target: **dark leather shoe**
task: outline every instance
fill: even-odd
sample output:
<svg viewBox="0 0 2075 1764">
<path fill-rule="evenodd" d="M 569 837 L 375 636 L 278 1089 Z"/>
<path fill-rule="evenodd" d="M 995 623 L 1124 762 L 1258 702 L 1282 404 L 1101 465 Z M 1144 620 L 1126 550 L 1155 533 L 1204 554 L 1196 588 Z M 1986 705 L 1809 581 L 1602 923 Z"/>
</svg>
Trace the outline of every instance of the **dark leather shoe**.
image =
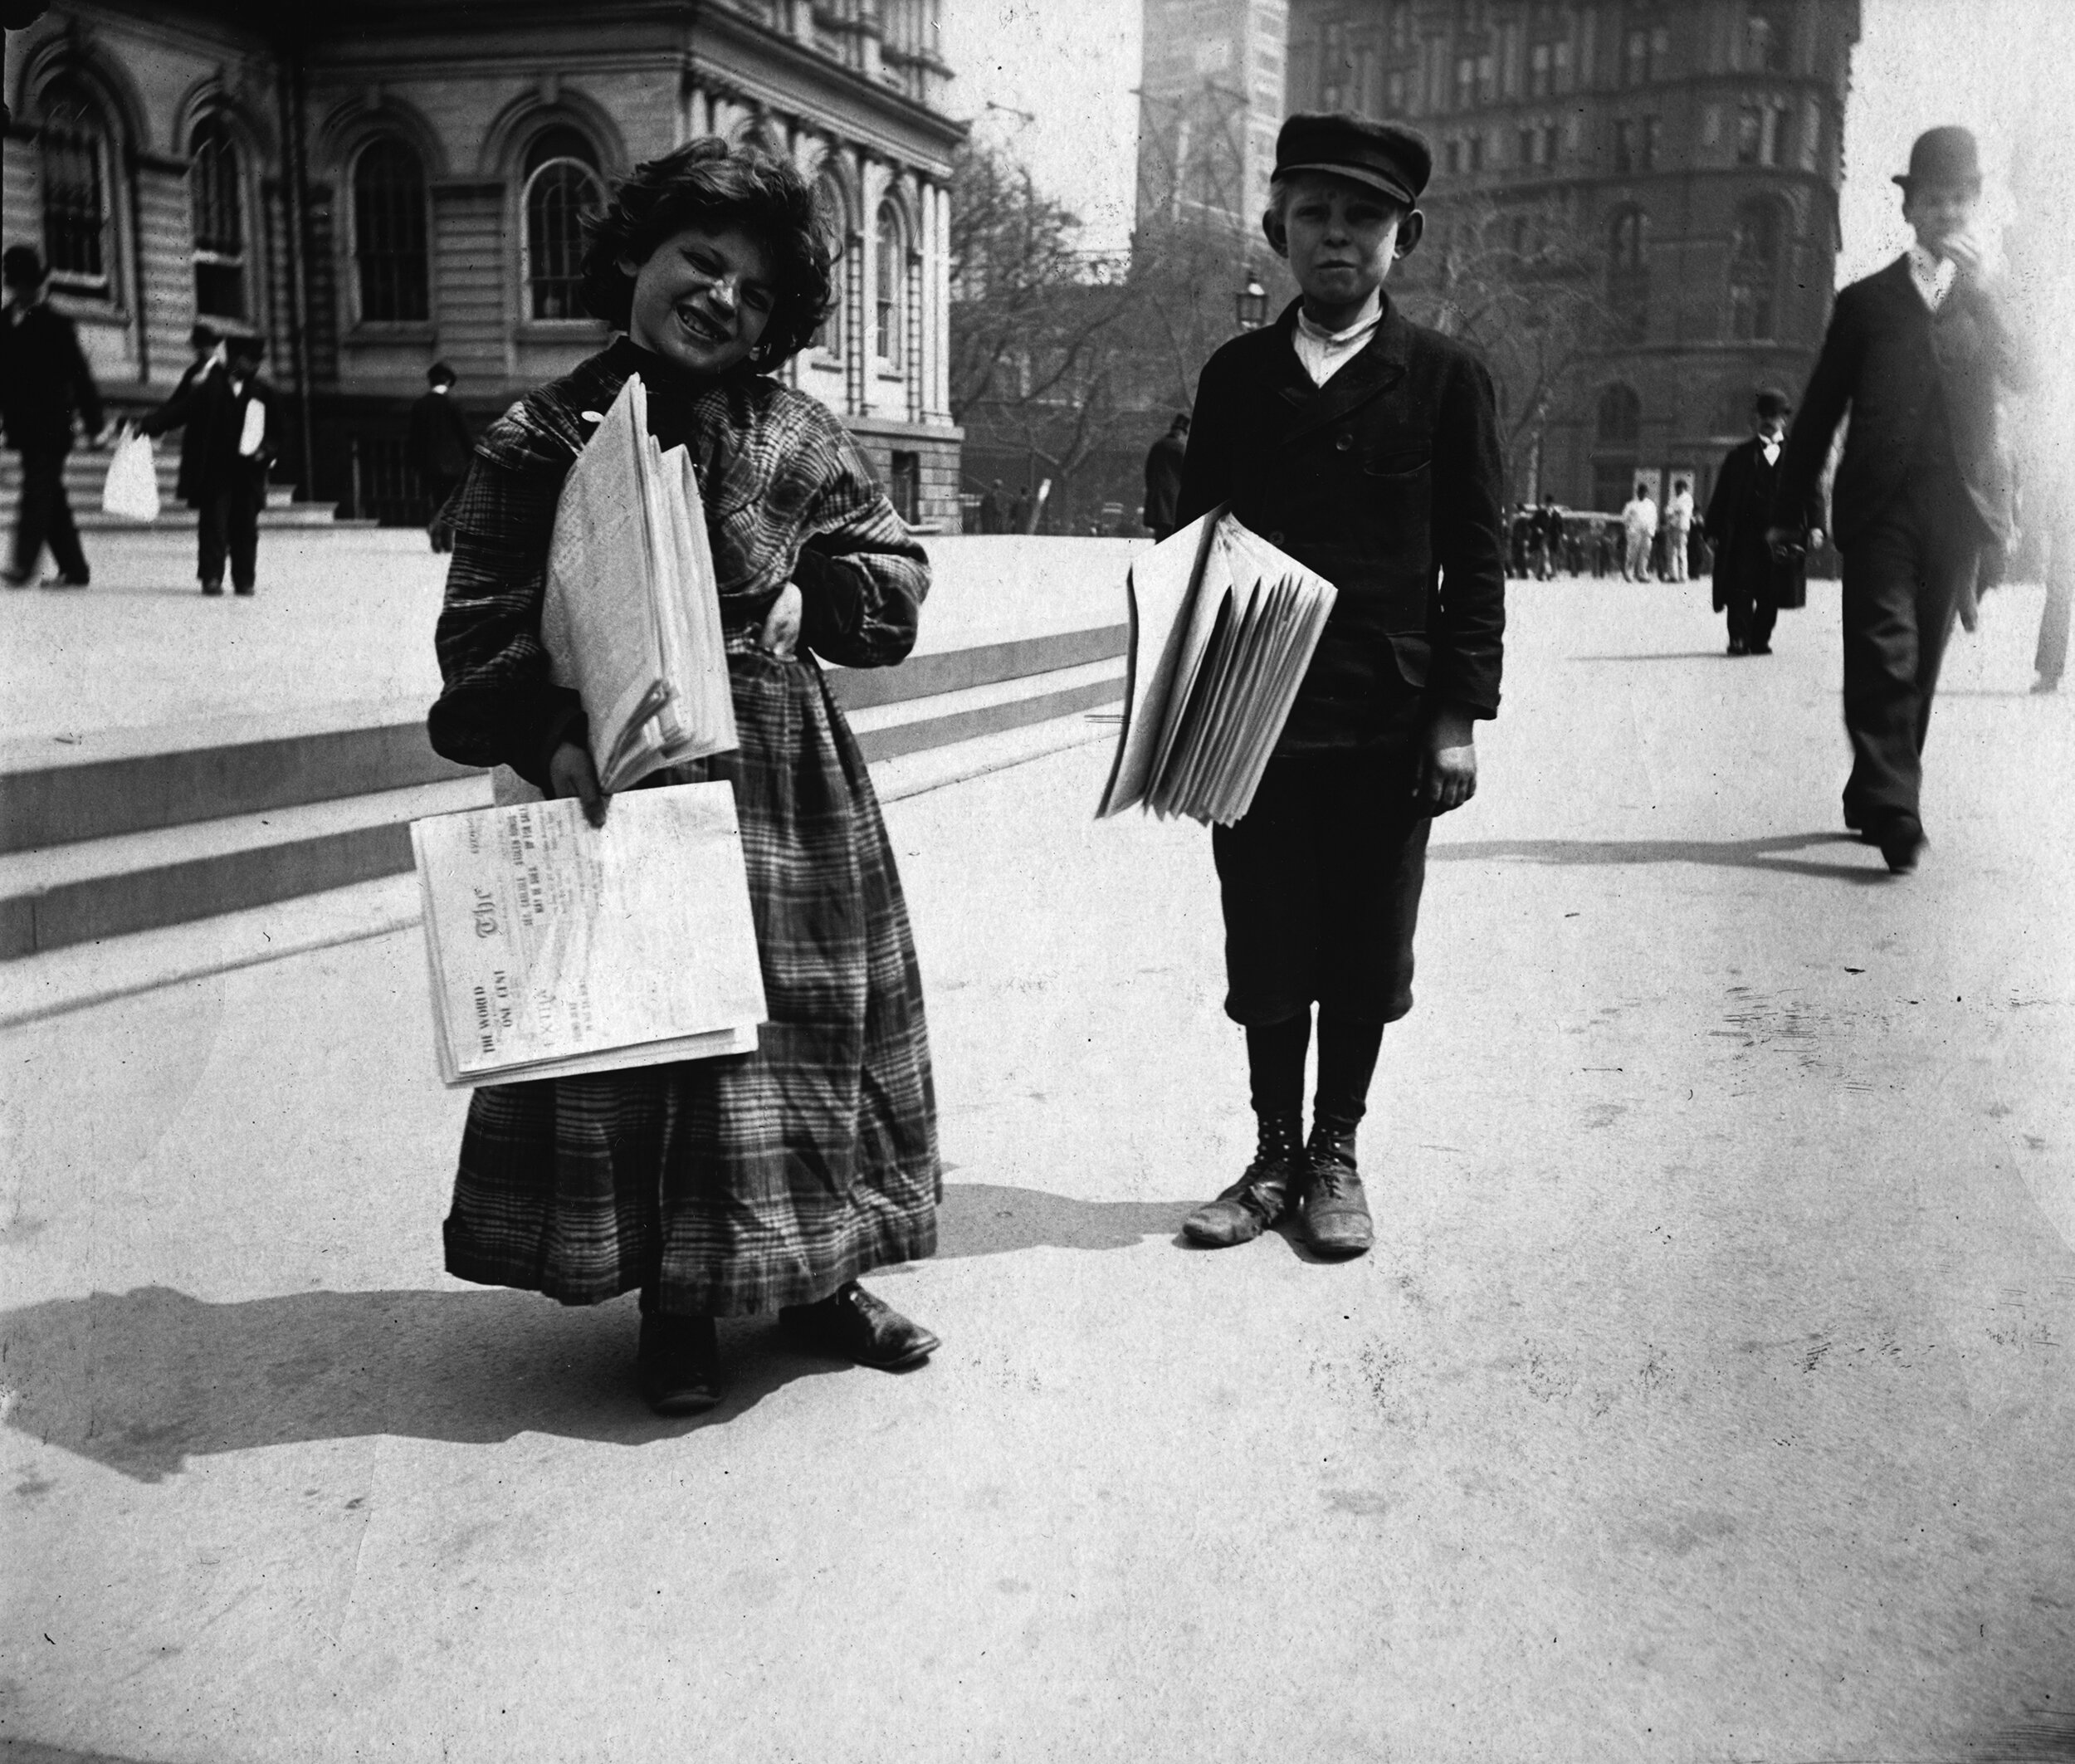
<svg viewBox="0 0 2075 1764">
<path fill-rule="evenodd" d="M 682 1416 L 708 1411 L 721 1400 L 722 1388 L 718 1370 L 717 1332 L 710 1317 L 644 1313 L 641 1319 L 637 1374 L 642 1395 L 653 1411 L 663 1416 Z"/>
<path fill-rule="evenodd" d="M 201 584 L 201 593 L 205 596 L 215 597 L 221 596 L 223 591 L 221 580 L 213 581 L 203 580 Z"/>
<path fill-rule="evenodd" d="M 1355 1154 L 1355 1134 L 1354 1128 L 1316 1122 L 1304 1152 L 1305 1174 L 1298 1208 L 1311 1248 L 1322 1256 L 1346 1257 L 1364 1253 L 1374 1245 L 1374 1229 Z"/>
<path fill-rule="evenodd" d="M 1773 652 L 1770 643 L 1753 643 L 1749 646 L 1748 653 L 1753 656 L 1769 656 Z"/>
<path fill-rule="evenodd" d="M 921 1363 L 941 1345 L 939 1338 L 851 1281 L 826 1299 L 804 1305 L 781 1307 L 779 1327 L 798 1345 L 811 1351 L 882 1370 L 897 1370 Z"/>
<path fill-rule="evenodd" d="M 1903 818 L 1894 820 L 1881 829 L 1877 841 L 1891 872 L 1897 874 L 1911 874 L 1916 869 L 1923 848 L 1927 843 L 1920 823 L 1912 818 Z"/>
<path fill-rule="evenodd" d="M 1729 643 L 1726 652 L 1730 657 L 1741 657 L 1747 655 L 1750 652 L 1745 643 L 1740 640 L 1731 639 Z"/>
<path fill-rule="evenodd" d="M 1209 1247 L 1230 1247 L 1252 1240 L 1280 1221 L 1288 1209 L 1291 1191 L 1300 1177 L 1302 1156 L 1298 1121 L 1291 1117 L 1260 1120 L 1256 1156 L 1234 1185 L 1188 1215 L 1181 1229 L 1190 1241 Z"/>
</svg>

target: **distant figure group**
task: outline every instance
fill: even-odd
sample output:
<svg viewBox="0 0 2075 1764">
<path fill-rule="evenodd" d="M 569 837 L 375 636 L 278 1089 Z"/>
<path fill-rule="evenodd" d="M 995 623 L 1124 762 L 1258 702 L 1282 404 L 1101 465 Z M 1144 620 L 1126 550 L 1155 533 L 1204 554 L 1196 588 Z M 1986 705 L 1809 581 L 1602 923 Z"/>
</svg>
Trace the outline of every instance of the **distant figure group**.
<svg viewBox="0 0 2075 1764">
<path fill-rule="evenodd" d="M 1023 532 L 1029 525 L 1031 498 L 1027 489 L 1018 491 L 1012 496 L 1005 491 L 1002 479 L 995 477 L 980 498 L 978 511 L 978 530 L 984 535 Z"/>
</svg>

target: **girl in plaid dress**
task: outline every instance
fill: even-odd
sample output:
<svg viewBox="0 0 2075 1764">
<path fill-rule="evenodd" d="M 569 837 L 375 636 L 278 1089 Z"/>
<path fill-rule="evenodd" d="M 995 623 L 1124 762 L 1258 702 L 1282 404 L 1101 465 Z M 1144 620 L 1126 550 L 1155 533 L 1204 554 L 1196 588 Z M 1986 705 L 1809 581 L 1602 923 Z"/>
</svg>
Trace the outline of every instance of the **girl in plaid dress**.
<svg viewBox="0 0 2075 1764">
<path fill-rule="evenodd" d="M 659 1413 L 691 1414 L 720 1400 L 715 1317 L 779 1307 L 781 1328 L 805 1347 L 887 1368 L 920 1363 L 939 1341 L 857 1285 L 861 1272 L 933 1253 L 940 1180 L 932 1085 L 917 967 L 896 869 L 864 764 L 813 657 L 853 667 L 897 664 L 912 647 L 929 566 L 841 427 L 823 405 L 769 376 L 814 335 L 830 305 L 829 252 L 809 189 L 788 160 L 709 139 L 637 168 L 593 227 L 583 269 L 591 310 L 625 332 L 608 349 L 521 400 L 486 433 L 451 511 L 455 546 L 437 639 L 445 687 L 428 720 L 434 748 L 465 764 L 506 766 L 549 795 L 578 797 L 595 823 L 607 814 L 577 695 L 553 683 L 539 625 L 556 501 L 569 467 L 631 373 L 644 379 L 651 430 L 664 448 L 686 443 L 698 472 L 720 592 L 740 750 L 653 776 L 659 784 L 725 776 L 735 784 L 769 1014 L 754 1054 L 480 1089 L 471 1102 L 446 1238 L 447 1268 L 462 1279 L 539 1290 L 569 1304 L 641 1292 L 639 1384 Z"/>
</svg>

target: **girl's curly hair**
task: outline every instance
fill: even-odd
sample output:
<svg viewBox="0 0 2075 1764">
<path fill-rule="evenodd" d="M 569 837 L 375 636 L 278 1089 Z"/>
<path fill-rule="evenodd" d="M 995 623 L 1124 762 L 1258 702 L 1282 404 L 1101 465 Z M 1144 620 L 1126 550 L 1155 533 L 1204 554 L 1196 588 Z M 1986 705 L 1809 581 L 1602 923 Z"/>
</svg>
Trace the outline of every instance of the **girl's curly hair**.
<svg viewBox="0 0 2075 1764">
<path fill-rule="evenodd" d="M 753 362 L 767 370 L 808 344 L 832 310 L 831 226 L 806 180 L 791 161 L 765 148 L 706 137 L 638 166 L 618 184 L 604 211 L 587 219 L 581 286 L 583 301 L 593 315 L 624 330 L 630 320 L 632 280 L 620 266 L 622 259 L 644 263 L 659 245 L 689 226 L 738 227 L 761 241 L 774 259 L 774 304 Z"/>
</svg>

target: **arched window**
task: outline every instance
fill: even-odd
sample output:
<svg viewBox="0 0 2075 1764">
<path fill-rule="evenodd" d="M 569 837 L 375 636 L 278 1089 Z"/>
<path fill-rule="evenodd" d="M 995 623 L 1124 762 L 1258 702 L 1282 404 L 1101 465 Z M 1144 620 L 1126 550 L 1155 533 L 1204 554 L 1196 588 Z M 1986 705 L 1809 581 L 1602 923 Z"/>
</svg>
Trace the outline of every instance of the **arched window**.
<svg viewBox="0 0 2075 1764">
<path fill-rule="evenodd" d="M 1770 202 L 1757 201 L 1745 203 L 1736 214 L 1730 264 L 1730 335 L 1735 341 L 1765 341 L 1775 337 L 1781 228 L 1779 206 Z"/>
<path fill-rule="evenodd" d="M 831 309 L 815 339 L 816 346 L 824 353 L 840 357 L 845 348 L 849 226 L 847 202 L 842 181 L 832 171 L 824 170 L 816 182 L 816 202 L 830 250 Z"/>
<path fill-rule="evenodd" d="M 1638 208 L 1628 208 L 1617 213 L 1610 226 L 1609 237 L 1609 296 L 1623 340 L 1640 342 L 1647 331 L 1649 295 L 1647 216 Z"/>
<path fill-rule="evenodd" d="M 422 163 L 413 148 L 399 138 L 387 135 L 374 141 L 359 154 L 353 173 L 354 227 L 361 320 L 374 322 L 421 322 L 429 316 L 425 183 Z"/>
<path fill-rule="evenodd" d="M 100 106 L 84 84 L 71 78 L 55 81 L 43 93 L 38 143 L 38 165 L 42 196 L 45 255 L 54 278 L 75 288 L 108 291 L 112 252 L 110 196 L 110 134 Z"/>
<path fill-rule="evenodd" d="M 588 139 L 574 129 L 562 127 L 547 129 L 534 139 L 526 155 L 524 195 L 524 276 L 528 291 L 528 313 L 533 320 L 581 319 L 586 315 L 580 297 L 584 215 L 602 206 L 603 192 L 595 169 L 595 154 Z"/>
<path fill-rule="evenodd" d="M 1599 402 L 1596 427 L 1596 444 L 1603 448 L 1633 447 L 1638 443 L 1641 418 L 1640 400 L 1635 392 L 1625 384 L 1615 384 L 1604 388 Z"/>
<path fill-rule="evenodd" d="M 874 289 L 876 305 L 875 347 L 877 358 L 893 368 L 901 364 L 901 293 L 905 280 L 905 257 L 901 219 L 893 203 L 881 203 L 876 217 Z"/>
<path fill-rule="evenodd" d="M 243 320 L 247 315 L 246 242 L 241 167 L 235 140 L 227 120 L 213 114 L 198 121 L 190 139 L 189 188 L 192 225 L 195 310 L 198 316 Z"/>
</svg>

